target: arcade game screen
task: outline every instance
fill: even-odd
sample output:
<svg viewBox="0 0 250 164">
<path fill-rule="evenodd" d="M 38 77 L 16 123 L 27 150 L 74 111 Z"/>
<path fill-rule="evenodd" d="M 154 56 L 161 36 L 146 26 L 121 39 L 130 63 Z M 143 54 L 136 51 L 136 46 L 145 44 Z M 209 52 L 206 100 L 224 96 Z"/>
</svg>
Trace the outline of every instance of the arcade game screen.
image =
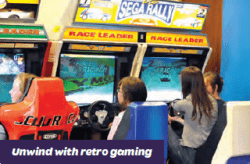
<svg viewBox="0 0 250 164">
<path fill-rule="evenodd" d="M 63 80 L 65 93 L 67 101 L 73 101 L 79 104 L 88 104 L 98 100 L 103 100 L 107 101 L 111 103 L 114 102 L 114 92 L 115 60 L 115 56 L 93 55 L 65 54 L 61 54 L 59 67 L 60 71 L 59 75 Z"/>
<path fill-rule="evenodd" d="M 169 101 L 180 98 L 181 100 L 182 96 L 181 90 L 180 75 L 181 71 L 187 66 L 186 58 L 163 57 L 162 57 L 144 57 L 141 72 L 141 79 L 144 81 L 147 88 L 148 94 L 147 101 Z"/>
<path fill-rule="evenodd" d="M 0 94 L 2 95 L 0 98 L 0 102 L 11 102 L 11 97 L 9 93 L 12 87 L 14 79 L 15 76 L 21 72 L 25 72 L 25 67 L 24 54 L 5 54 L 0 52 Z"/>
</svg>

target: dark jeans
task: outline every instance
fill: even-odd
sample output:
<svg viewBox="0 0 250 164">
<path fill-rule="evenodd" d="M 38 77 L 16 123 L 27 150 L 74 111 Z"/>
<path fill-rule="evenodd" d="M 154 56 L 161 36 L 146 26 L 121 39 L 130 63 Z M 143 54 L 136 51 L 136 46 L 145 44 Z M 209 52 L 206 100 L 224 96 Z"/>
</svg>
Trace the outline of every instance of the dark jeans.
<svg viewBox="0 0 250 164">
<path fill-rule="evenodd" d="M 187 147 L 180 145 L 180 141 L 181 137 L 177 135 L 170 125 L 168 127 L 168 159 L 170 159 L 170 163 L 173 164 L 194 164 L 196 150 L 192 148 Z"/>
</svg>

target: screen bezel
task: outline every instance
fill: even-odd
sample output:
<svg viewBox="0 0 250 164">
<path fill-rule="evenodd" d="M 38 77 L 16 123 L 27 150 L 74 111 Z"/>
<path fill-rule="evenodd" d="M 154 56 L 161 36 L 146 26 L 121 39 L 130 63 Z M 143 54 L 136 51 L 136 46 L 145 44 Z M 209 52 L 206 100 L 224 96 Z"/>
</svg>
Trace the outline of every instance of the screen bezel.
<svg viewBox="0 0 250 164">
<path fill-rule="evenodd" d="M 91 58 L 93 57 L 97 59 L 100 58 L 104 59 L 105 58 L 111 58 L 109 59 L 114 60 L 114 78 L 113 85 L 114 86 L 115 86 L 115 80 L 116 68 L 115 70 L 116 64 L 116 56 L 111 55 L 107 56 L 101 55 L 97 56 L 99 55 L 82 54 L 69 54 L 61 53 L 60 56 L 60 65 L 58 66 L 59 70 L 59 77 L 63 79 L 61 76 L 61 69 L 60 69 L 62 65 L 61 66 L 61 61 L 63 57 L 63 55 L 73 58 Z M 113 86 L 113 88 L 113 91 L 111 96 L 112 98 L 110 99 L 112 99 L 110 103 L 114 103 L 114 93 L 115 95 L 114 88 Z M 84 102 L 84 104 L 90 104 L 98 100 L 94 100 L 93 102 Z M 66 97 L 67 100 L 68 93 L 65 93 Z M 75 101 L 76 103 L 80 104 L 83 102 L 79 102 Z M 72 79 L 77 79 L 77 77 L 72 77 Z M 84 78 L 86 77 L 82 77 L 80 78 Z M 91 76 L 90 78 L 92 78 Z M 105 101 L 107 101 L 106 99 Z"/>
<path fill-rule="evenodd" d="M 187 67 L 190 66 L 195 66 L 202 70 L 207 57 L 209 51 L 209 47 L 199 47 L 181 46 L 173 46 L 163 45 L 157 44 L 159 45 L 153 44 L 149 44 L 148 46 L 144 57 L 164 57 L 181 58 L 185 58 L 186 60 Z M 171 48 L 178 49 L 197 50 L 201 50 L 202 52 L 202 54 L 191 54 L 185 53 L 187 54 L 177 53 L 163 53 L 153 52 L 153 48 Z M 171 102 L 172 100 L 163 99 L 161 100 L 155 100 L 158 101 Z M 141 78 L 141 71 L 139 77 Z M 155 101 L 153 100 L 146 100 L 149 101 Z M 178 99 L 180 98 L 175 98 Z"/>
<path fill-rule="evenodd" d="M 169 60 L 167 59 L 173 60 L 177 59 L 184 60 L 185 62 L 185 67 L 187 67 L 187 58 L 181 57 L 176 57 L 162 56 L 158 57 L 160 56 L 155 57 L 157 56 L 148 56 L 148 55 L 144 57 L 145 60 L 145 57 L 157 59 L 157 58 L 160 59 L 164 59 Z M 173 99 L 151 99 L 149 100 L 149 95 L 148 97 L 146 101 L 149 101 L 149 102 L 152 101 L 173 101 L 175 99 L 181 99 L 182 97 L 181 89 L 179 89 L 181 90 L 175 90 L 173 91 L 179 92 L 181 93 L 181 97 L 177 97 Z M 143 71 L 141 70 L 140 74 L 140 78 L 144 81 L 146 81 L 146 79 L 143 79 L 143 75 L 142 77 Z M 145 82 L 146 87 L 148 90 L 148 96 L 150 93 L 150 92 L 148 88 L 150 86 L 147 86 L 147 82 Z M 156 88 L 155 87 L 156 91 L 157 92 L 158 92 Z M 158 86 L 161 84 L 157 85 Z M 172 66 L 171 67 L 172 69 Z M 181 85 L 180 87 L 181 88 Z"/>
<path fill-rule="evenodd" d="M 130 70 L 131 72 L 133 60 L 138 48 L 138 44 L 134 43 L 112 43 L 104 42 L 106 43 L 101 42 L 97 42 L 93 43 L 89 42 L 88 43 L 84 42 L 72 41 L 64 41 L 62 48 L 60 52 L 56 76 L 60 78 L 60 71 L 61 57 L 60 57 L 62 53 L 67 54 L 87 54 L 98 55 L 96 54 L 104 55 L 108 55 L 115 56 L 115 78 L 114 83 L 113 102 L 111 103 L 115 104 L 118 103 L 117 91 L 118 83 L 122 78 L 130 75 Z M 111 51 L 98 51 L 78 50 L 70 49 L 70 45 L 72 45 L 73 44 L 89 45 L 100 46 L 120 46 L 131 47 L 131 48 L 129 52 Z M 76 103 L 80 106 L 86 106 L 90 105 L 90 103 L 86 103 L 82 102 L 84 103 Z M 124 65 L 124 66 L 121 65 L 125 64 Z"/>
</svg>

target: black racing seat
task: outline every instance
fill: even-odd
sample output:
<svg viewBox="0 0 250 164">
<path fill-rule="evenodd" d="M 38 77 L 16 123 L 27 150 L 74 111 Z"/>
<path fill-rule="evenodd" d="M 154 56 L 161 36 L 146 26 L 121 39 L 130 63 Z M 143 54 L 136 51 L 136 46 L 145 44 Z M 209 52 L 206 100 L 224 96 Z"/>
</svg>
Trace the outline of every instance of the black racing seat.
<svg viewBox="0 0 250 164">
<path fill-rule="evenodd" d="M 227 122 L 226 103 L 222 100 L 217 100 L 218 106 L 218 117 L 216 122 L 209 136 L 208 137 L 206 142 L 200 147 L 197 150 L 195 158 L 195 164 L 211 164 L 212 159 L 222 135 L 227 123 Z"/>
<path fill-rule="evenodd" d="M 227 164 L 249 164 L 250 162 L 250 155 L 243 155 L 239 156 L 234 156 L 229 158 L 227 162 Z"/>
</svg>

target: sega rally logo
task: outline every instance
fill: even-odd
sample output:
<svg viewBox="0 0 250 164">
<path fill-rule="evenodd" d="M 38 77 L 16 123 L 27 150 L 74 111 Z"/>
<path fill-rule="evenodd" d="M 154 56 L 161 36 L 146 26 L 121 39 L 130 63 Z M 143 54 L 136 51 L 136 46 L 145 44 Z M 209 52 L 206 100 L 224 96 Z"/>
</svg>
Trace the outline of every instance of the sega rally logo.
<svg viewBox="0 0 250 164">
<path fill-rule="evenodd" d="M 173 14 L 175 10 L 175 4 L 167 3 L 143 3 L 143 1 L 136 1 L 126 0 L 122 0 L 121 5 L 120 5 L 116 15 L 116 21 L 118 22 L 128 18 L 144 16 L 144 17 L 147 16 L 154 17 L 159 19 L 167 24 L 170 24 L 172 21 Z"/>
</svg>

